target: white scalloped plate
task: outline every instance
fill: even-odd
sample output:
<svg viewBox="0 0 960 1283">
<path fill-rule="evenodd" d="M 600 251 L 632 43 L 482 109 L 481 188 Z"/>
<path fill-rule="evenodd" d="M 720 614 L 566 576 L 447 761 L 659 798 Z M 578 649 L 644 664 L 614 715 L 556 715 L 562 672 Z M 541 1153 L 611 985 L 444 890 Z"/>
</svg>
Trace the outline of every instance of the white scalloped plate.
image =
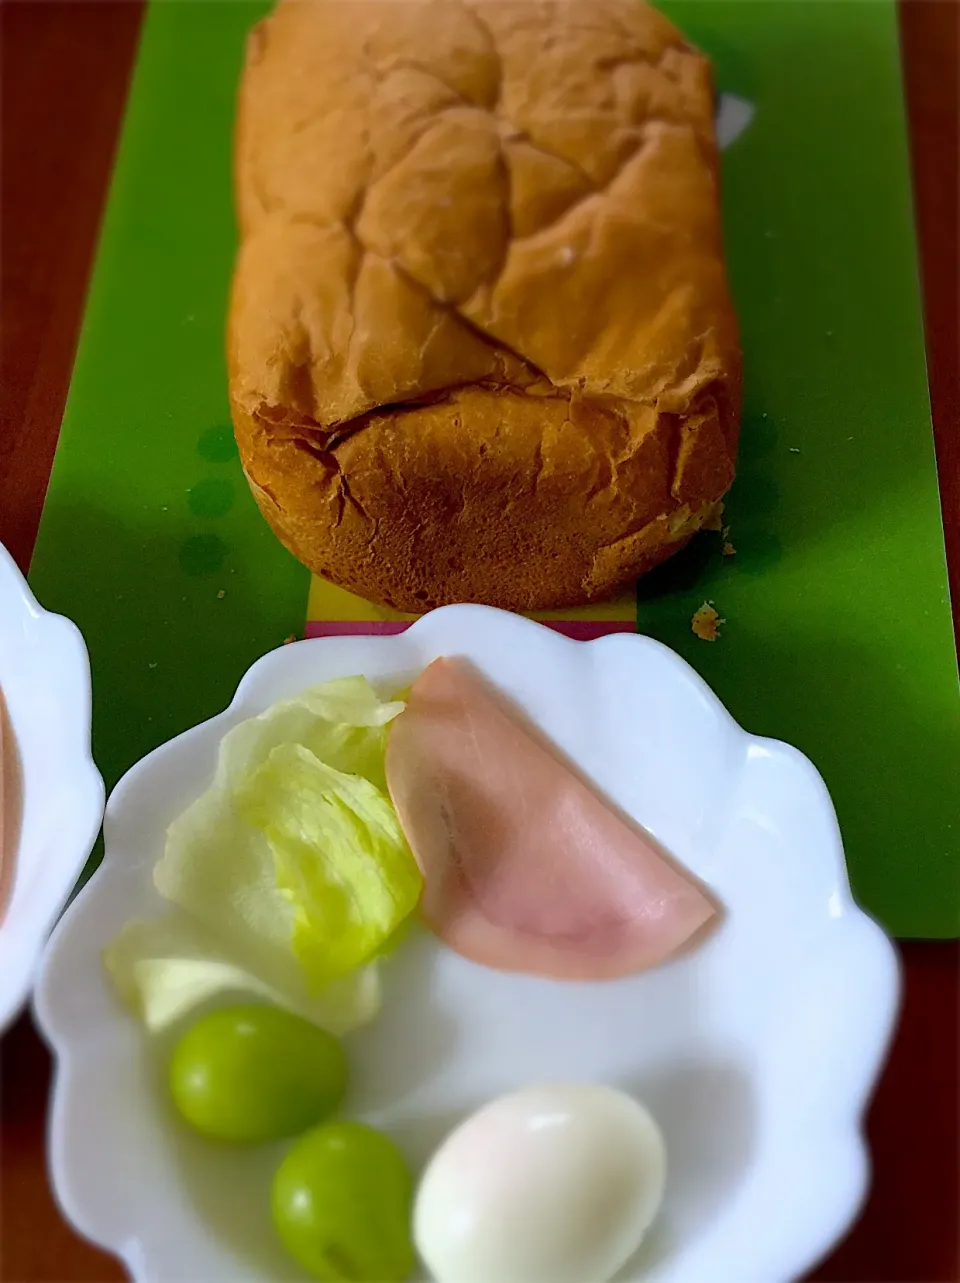
<svg viewBox="0 0 960 1283">
<path fill-rule="evenodd" d="M 0 914 L 0 1033 L 14 1018 L 27 999 L 42 948 L 94 845 L 103 812 L 104 788 L 90 753 L 91 697 L 88 657 L 80 632 L 69 620 L 42 610 L 10 556 L 0 544 L 0 688 L 4 694 L 15 751 L 19 818 L 15 825 L 12 875 L 5 914 Z"/>
<path fill-rule="evenodd" d="M 387 971 L 381 1019 L 348 1039 L 354 1077 L 349 1111 L 391 1132 L 418 1168 L 449 1127 L 488 1097 L 535 1080 L 597 1079 L 632 1089 L 648 1103 L 664 1129 L 671 1172 L 659 1225 L 623 1277 L 661 1283 L 781 1283 L 800 1277 L 840 1236 L 857 1213 L 869 1176 L 860 1122 L 896 1017 L 898 972 L 892 944 L 852 901 L 833 808 L 819 774 L 798 751 L 744 734 L 694 672 L 669 650 L 646 638 L 623 634 L 581 644 L 520 618 L 481 607 L 459 606 L 433 612 L 400 636 L 320 639 L 282 648 L 252 666 L 228 711 L 158 749 L 129 772 L 107 803 L 105 863 L 66 914 L 49 945 L 36 996 L 37 1015 L 59 1059 L 52 1111 L 51 1165 L 58 1198 L 80 1232 L 122 1257 L 136 1281 L 159 1283 L 298 1277 L 276 1246 L 269 1227 L 267 1189 L 276 1151 L 224 1151 L 191 1137 L 172 1119 L 161 1088 L 160 1056 L 108 992 L 98 953 L 129 917 L 160 907 L 149 879 L 169 822 L 210 780 L 220 738 L 235 723 L 314 683 L 359 672 L 390 687 L 405 683 L 437 655 L 467 655 L 612 799 L 712 888 L 727 910 L 721 928 L 702 948 L 650 974 L 604 984 L 572 984 L 499 974 L 467 963 L 424 935 L 407 942 Z"/>
</svg>

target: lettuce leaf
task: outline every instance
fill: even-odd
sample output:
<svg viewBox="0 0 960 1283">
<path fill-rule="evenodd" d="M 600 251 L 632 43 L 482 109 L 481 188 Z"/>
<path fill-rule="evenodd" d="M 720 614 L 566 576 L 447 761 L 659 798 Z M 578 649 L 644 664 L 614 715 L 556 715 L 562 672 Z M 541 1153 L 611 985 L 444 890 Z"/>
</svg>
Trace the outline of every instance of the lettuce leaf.
<svg viewBox="0 0 960 1283">
<path fill-rule="evenodd" d="M 168 1010 L 183 1010 L 226 986 L 249 988 L 332 1029 L 328 1008 L 335 1008 L 334 1020 L 372 1017 L 376 1009 L 377 979 L 367 965 L 392 940 L 418 900 L 422 881 L 386 791 L 384 762 L 387 728 L 404 704 L 381 699 L 365 679 L 357 676 L 320 685 L 234 727 L 222 740 L 214 779 L 208 789 L 169 827 L 164 855 L 154 869 L 154 884 L 162 896 L 181 911 L 185 923 L 130 924 L 104 958 L 119 991 L 152 1021 L 166 1021 Z"/>
<path fill-rule="evenodd" d="M 143 1021 L 149 1032 L 158 1033 L 194 1009 L 213 1000 L 239 994 L 252 994 L 284 1008 L 339 1036 L 376 1017 L 380 1007 L 380 981 L 376 964 L 361 968 L 327 986 L 317 997 L 311 997 L 303 986 L 296 990 L 276 989 L 262 981 L 254 970 L 230 961 L 216 949 L 204 928 L 184 914 L 175 911 L 153 919 L 135 919 L 128 923 L 103 953 L 103 962 L 119 996 Z"/>
<path fill-rule="evenodd" d="M 389 797 L 367 779 L 335 770 L 301 744 L 282 744 L 272 750 L 267 760 L 237 793 L 238 810 L 248 823 L 264 833 L 274 854 L 278 888 L 294 908 L 293 949 L 315 990 L 372 959 L 416 906 L 423 883 Z"/>
</svg>

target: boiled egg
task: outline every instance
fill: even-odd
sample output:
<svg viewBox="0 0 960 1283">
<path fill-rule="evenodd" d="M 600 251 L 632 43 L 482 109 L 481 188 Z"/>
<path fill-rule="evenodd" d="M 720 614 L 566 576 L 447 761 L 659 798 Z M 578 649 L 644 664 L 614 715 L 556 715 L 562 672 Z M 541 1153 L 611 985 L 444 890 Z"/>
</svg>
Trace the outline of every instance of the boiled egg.
<svg viewBox="0 0 960 1283">
<path fill-rule="evenodd" d="M 437 1283 L 607 1283 L 636 1250 L 660 1207 L 665 1179 L 665 1151 L 659 1128 L 643 1104 L 622 1092 L 599 1084 L 560 1084 L 529 1087 L 492 1101 L 459 1125 L 438 1148 L 422 1176 L 415 1200 L 414 1237 L 418 1250 Z"/>
</svg>

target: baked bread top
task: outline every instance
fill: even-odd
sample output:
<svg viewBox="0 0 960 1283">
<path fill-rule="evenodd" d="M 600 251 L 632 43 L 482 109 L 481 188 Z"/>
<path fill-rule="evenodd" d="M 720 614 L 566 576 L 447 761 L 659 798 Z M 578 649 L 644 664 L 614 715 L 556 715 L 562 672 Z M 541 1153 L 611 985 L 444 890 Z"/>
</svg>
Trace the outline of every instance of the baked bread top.
<svg viewBox="0 0 960 1283">
<path fill-rule="evenodd" d="M 284 0 L 251 34 L 239 101 L 235 177 L 241 244 L 234 281 L 229 332 L 231 399 L 245 467 L 267 517 L 303 560 L 362 592 L 404 605 L 466 595 L 454 576 L 449 593 L 369 582 L 337 550 L 343 507 L 398 559 L 369 504 L 351 505 L 349 460 L 373 450 L 399 490 L 417 469 L 418 439 L 435 472 L 437 449 L 458 454 L 462 496 L 483 495 L 491 445 L 517 431 L 511 466 L 538 476 L 570 471 L 574 490 L 610 491 L 609 521 L 599 520 L 596 539 L 558 510 L 558 539 L 566 521 L 580 560 L 556 592 L 544 584 L 543 604 L 593 596 L 614 586 L 609 574 L 588 575 L 586 558 L 661 516 L 674 533 L 722 495 L 732 480 L 739 410 L 739 347 L 723 264 L 710 66 L 655 9 L 633 0 Z M 321 504 L 341 512 L 340 522 L 317 509 L 318 468 L 331 492 Z M 579 453 L 607 460 L 588 469 L 565 465 Z M 532 590 L 497 604 L 526 605 Z M 617 574 L 636 573 L 628 555 Z M 653 470 L 642 458 L 659 450 Z"/>
</svg>

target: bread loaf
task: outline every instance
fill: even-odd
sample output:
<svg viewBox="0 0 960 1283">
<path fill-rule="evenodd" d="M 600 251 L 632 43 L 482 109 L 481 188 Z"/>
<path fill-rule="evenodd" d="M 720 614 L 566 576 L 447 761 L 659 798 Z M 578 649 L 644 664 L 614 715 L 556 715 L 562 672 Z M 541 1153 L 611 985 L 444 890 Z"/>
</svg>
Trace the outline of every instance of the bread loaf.
<svg viewBox="0 0 960 1283">
<path fill-rule="evenodd" d="M 710 66 L 657 11 L 636 0 L 284 0 L 250 35 L 237 108 L 236 191 L 241 241 L 232 290 L 228 340 L 231 407 L 243 465 L 257 503 L 280 539 L 312 570 L 369 599 L 412 612 L 452 601 L 477 601 L 519 610 L 571 606 L 607 596 L 681 547 L 711 513 L 733 480 L 740 405 L 740 354 L 723 259 Z"/>
</svg>

